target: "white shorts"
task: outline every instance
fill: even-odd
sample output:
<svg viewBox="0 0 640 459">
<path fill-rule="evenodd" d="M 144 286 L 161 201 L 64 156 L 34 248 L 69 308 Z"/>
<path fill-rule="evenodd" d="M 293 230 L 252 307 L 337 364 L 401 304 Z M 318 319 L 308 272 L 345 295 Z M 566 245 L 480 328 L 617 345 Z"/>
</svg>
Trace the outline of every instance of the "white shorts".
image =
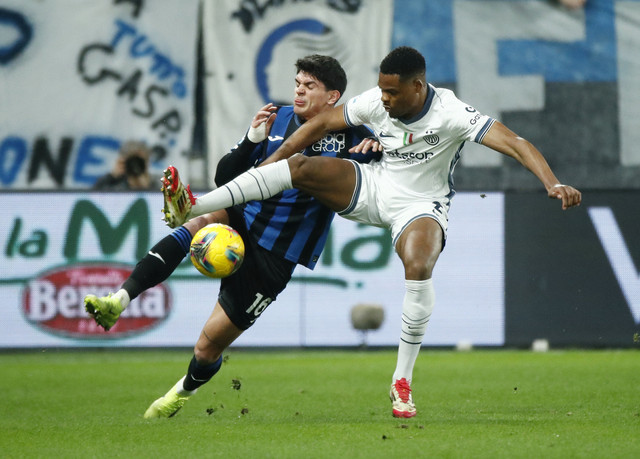
<svg viewBox="0 0 640 459">
<path fill-rule="evenodd" d="M 448 212 L 450 205 L 450 199 L 446 197 L 434 199 L 430 197 L 417 197 L 404 191 L 393 182 L 379 163 L 364 164 L 351 161 L 355 168 L 356 174 L 356 184 L 350 205 L 338 214 L 344 218 L 357 222 L 390 229 L 394 248 L 398 239 L 406 227 L 415 220 L 426 217 L 436 220 L 442 228 L 444 240 L 446 240 L 448 224 Z"/>
</svg>

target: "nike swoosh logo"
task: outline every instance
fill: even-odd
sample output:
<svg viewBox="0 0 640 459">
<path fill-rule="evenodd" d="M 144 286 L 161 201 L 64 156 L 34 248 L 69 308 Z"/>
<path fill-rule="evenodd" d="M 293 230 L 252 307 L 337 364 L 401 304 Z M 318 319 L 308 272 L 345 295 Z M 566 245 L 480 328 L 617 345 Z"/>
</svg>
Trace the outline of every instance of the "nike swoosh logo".
<svg viewBox="0 0 640 459">
<path fill-rule="evenodd" d="M 190 375 L 191 379 L 196 382 L 206 382 L 209 380 L 205 379 L 198 379 L 193 377 L 193 375 Z"/>
<path fill-rule="evenodd" d="M 150 251 L 149 250 L 148 254 L 157 258 L 164 264 L 166 265 L 166 263 L 165 261 L 160 254 Z"/>
<path fill-rule="evenodd" d="M 380 133 L 379 137 L 393 137 L 393 135 L 388 134 L 384 133 Z"/>
</svg>

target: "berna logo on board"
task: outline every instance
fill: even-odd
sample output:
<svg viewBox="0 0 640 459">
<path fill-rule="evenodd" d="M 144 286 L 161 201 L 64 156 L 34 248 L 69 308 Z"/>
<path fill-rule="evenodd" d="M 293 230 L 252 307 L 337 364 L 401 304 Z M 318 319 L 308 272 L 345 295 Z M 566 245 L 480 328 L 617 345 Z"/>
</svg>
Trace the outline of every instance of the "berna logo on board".
<svg viewBox="0 0 640 459">
<path fill-rule="evenodd" d="M 171 311 L 171 293 L 166 285 L 161 284 L 144 292 L 129 305 L 115 325 L 107 332 L 97 325 L 84 309 L 84 295 L 91 294 L 104 297 L 110 292 L 116 292 L 132 271 L 131 267 L 124 265 L 104 263 L 65 266 L 50 270 L 29 281 L 23 293 L 23 314 L 28 322 L 46 332 L 76 339 L 110 339 L 128 337 L 148 331 L 156 327 L 167 319 Z"/>
</svg>

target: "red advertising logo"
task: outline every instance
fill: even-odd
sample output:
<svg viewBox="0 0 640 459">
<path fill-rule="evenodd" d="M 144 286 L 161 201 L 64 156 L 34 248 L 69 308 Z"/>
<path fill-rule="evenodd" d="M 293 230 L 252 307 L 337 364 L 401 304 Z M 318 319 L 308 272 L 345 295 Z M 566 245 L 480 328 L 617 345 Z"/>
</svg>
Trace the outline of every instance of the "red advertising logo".
<svg viewBox="0 0 640 459">
<path fill-rule="evenodd" d="M 97 325 L 84 309 L 84 297 L 88 294 L 104 296 L 111 292 L 116 292 L 132 271 L 131 267 L 113 264 L 102 263 L 93 265 L 81 265 L 67 266 L 49 271 L 30 281 L 25 289 L 23 296 L 23 314 L 29 322 L 47 332 L 74 338 L 91 338 L 110 339 L 139 334 L 156 327 L 169 316 L 171 308 L 171 295 L 169 290 L 163 283 L 144 292 L 130 304 L 113 327 L 107 332 Z"/>
</svg>

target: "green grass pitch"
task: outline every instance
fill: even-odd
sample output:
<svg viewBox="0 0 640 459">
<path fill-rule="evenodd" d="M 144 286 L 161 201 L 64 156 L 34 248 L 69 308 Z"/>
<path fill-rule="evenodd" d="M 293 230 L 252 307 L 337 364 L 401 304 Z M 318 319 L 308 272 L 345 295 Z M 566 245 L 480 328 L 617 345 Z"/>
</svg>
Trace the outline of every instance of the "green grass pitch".
<svg viewBox="0 0 640 459">
<path fill-rule="evenodd" d="M 636 350 L 612 351 L 553 351 L 545 353 L 504 350 L 447 351 L 423 349 L 418 361 L 412 386 L 419 416 L 408 420 L 393 419 L 387 392 L 395 363 L 395 350 L 349 351 L 248 351 L 232 349 L 218 376 L 198 391 L 173 419 L 143 420 L 142 415 L 150 403 L 169 389 L 185 373 L 192 351 L 122 350 L 74 351 L 43 350 L 0 354 L 0 458 L 57 457 L 133 457 L 324 458 L 640 458 L 640 353 Z"/>
</svg>

